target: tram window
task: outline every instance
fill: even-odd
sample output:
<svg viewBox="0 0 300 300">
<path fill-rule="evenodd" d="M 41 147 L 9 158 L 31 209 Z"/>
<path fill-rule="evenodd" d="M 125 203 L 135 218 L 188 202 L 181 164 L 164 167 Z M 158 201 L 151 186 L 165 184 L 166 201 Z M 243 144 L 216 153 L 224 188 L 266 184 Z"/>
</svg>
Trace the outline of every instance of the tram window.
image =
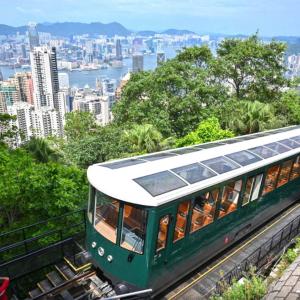
<svg viewBox="0 0 300 300">
<path fill-rule="evenodd" d="M 263 194 L 264 195 L 274 190 L 276 185 L 278 175 L 280 167 L 278 166 L 280 165 L 276 165 L 274 166 L 269 168 L 266 176 L 264 185 Z"/>
<path fill-rule="evenodd" d="M 221 203 L 219 214 L 219 218 L 220 218 L 236 210 L 240 192 L 241 190 L 242 184 L 242 180 L 237 180 L 239 181 L 232 182 L 226 185 L 223 189 Z"/>
<path fill-rule="evenodd" d="M 160 219 L 159 225 L 159 229 L 157 239 L 156 252 L 165 249 L 167 241 L 168 228 L 169 226 L 170 218 L 168 214 Z"/>
<path fill-rule="evenodd" d="M 95 223 L 95 227 L 98 232 L 103 236 L 112 242 L 116 243 L 117 232 L 118 218 L 120 204 L 119 201 L 112 199 L 106 195 L 98 191 L 96 193 L 96 204 Z"/>
<path fill-rule="evenodd" d="M 278 179 L 277 186 L 278 187 L 279 187 L 285 184 L 289 181 L 290 172 L 294 161 L 290 160 L 288 161 L 283 162 Z"/>
<path fill-rule="evenodd" d="M 260 174 L 255 177 L 255 182 L 253 188 L 251 199 L 251 201 L 252 201 L 256 200 L 259 196 L 260 189 L 262 181 L 263 175 L 264 174 Z"/>
<path fill-rule="evenodd" d="M 200 195 L 196 197 L 193 206 L 190 232 L 194 232 L 209 224 L 213 222 L 214 212 L 215 212 L 216 202 L 218 198 L 219 190 L 217 189 Z"/>
<path fill-rule="evenodd" d="M 177 215 L 176 219 L 176 223 L 174 233 L 173 242 L 175 242 L 183 238 L 184 238 L 186 230 L 187 218 L 189 210 L 190 205 L 190 201 L 189 200 L 181 203 L 180 204 L 178 207 Z"/>
<path fill-rule="evenodd" d="M 293 164 L 292 171 L 290 176 L 290 180 L 292 180 L 298 178 L 300 175 L 300 156 L 297 156 Z"/>
<path fill-rule="evenodd" d="M 134 252 L 141 254 L 143 253 L 146 229 L 147 217 L 147 211 L 144 209 L 137 208 L 127 204 L 124 205 L 123 214 L 122 228 L 121 239 L 121 247 Z"/>
<path fill-rule="evenodd" d="M 93 221 L 93 217 L 95 201 L 94 192 L 95 190 L 90 184 L 89 189 L 89 195 L 88 212 L 88 218 L 91 224 Z"/>
<path fill-rule="evenodd" d="M 257 199 L 259 195 L 259 192 L 263 175 L 261 174 L 254 176 L 248 178 L 246 184 L 245 191 L 243 197 L 242 204 L 243 206 L 249 203 L 250 199 L 253 201 Z"/>
</svg>

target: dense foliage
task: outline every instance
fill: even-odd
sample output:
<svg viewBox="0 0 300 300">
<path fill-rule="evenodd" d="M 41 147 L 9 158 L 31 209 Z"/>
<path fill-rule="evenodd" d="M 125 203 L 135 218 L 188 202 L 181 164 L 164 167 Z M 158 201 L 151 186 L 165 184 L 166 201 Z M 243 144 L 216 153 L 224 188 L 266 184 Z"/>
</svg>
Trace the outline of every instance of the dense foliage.
<svg viewBox="0 0 300 300">
<path fill-rule="evenodd" d="M 283 65 L 285 45 L 274 41 L 268 44 L 262 43 L 255 34 L 247 39 L 226 39 L 221 42 L 214 56 L 207 46 L 185 48 L 174 58 L 159 66 L 156 70 L 134 74 L 123 90 L 120 101 L 113 108 L 113 122 L 105 127 L 96 124 L 94 117 L 90 113 L 74 112 L 67 114 L 65 130 L 66 138 L 62 139 L 52 137 L 45 140 L 35 138 L 18 149 L 14 149 L 14 141 L 20 137 L 17 128 L 9 126 L 14 120 L 8 115 L 0 115 L 0 228 L 13 227 L 66 212 L 81 207 L 86 203 L 87 193 L 86 168 L 91 164 L 98 162 L 177 147 L 201 143 L 288 125 L 300 123 L 300 95 L 287 87 L 291 84 L 284 77 L 285 69 Z"/>
</svg>

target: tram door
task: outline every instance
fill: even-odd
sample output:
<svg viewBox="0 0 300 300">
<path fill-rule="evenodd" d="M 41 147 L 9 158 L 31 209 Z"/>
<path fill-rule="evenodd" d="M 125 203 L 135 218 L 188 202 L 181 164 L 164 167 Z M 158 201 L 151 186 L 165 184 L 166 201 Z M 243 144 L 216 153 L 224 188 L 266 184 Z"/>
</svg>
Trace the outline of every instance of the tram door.
<svg viewBox="0 0 300 300">
<path fill-rule="evenodd" d="M 155 251 L 153 265 L 157 265 L 166 264 L 168 260 L 168 247 L 170 236 L 170 230 L 172 218 L 172 216 L 168 209 L 164 212 L 162 211 L 159 215 L 157 221 L 158 225 L 157 238 L 155 247 Z"/>
</svg>

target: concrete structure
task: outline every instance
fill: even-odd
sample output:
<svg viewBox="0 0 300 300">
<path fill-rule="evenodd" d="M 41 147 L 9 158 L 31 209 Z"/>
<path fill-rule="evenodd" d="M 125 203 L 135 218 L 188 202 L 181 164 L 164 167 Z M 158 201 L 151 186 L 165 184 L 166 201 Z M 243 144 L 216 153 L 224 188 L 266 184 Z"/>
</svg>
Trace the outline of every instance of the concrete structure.
<svg viewBox="0 0 300 300">
<path fill-rule="evenodd" d="M 142 71 L 143 71 L 144 67 L 144 58 L 142 54 L 134 54 L 132 57 L 132 72 L 135 73 Z"/>
</svg>

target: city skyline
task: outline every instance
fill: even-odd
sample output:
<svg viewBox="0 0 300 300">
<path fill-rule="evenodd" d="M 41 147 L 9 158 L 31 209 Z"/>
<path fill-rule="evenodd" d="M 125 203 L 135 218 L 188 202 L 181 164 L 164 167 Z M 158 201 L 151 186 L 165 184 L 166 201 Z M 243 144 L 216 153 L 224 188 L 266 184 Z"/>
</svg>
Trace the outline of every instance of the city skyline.
<svg viewBox="0 0 300 300">
<path fill-rule="evenodd" d="M 96 0 L 88 0 L 84 2 L 77 0 L 54 0 L 50 2 L 34 0 L 23 1 L 19 0 L 13 0 L 2 5 L 1 23 L 13 26 L 23 25 L 31 21 L 38 22 L 62 22 L 66 21 L 91 22 L 100 22 L 107 23 L 116 21 L 121 23 L 130 30 L 162 30 L 170 28 L 185 29 L 201 33 L 251 34 L 259 30 L 260 34 L 268 36 L 283 35 L 299 36 L 300 20 L 297 15 L 300 5 L 299 1 L 293 0 L 288 0 L 284 2 L 277 0 L 266 0 L 262 2 L 257 0 L 250 1 L 242 0 L 215 0 L 211 1 L 195 0 L 184 1 L 156 0 L 149 1 L 141 0 L 113 0 L 108 2 Z M 57 7 L 61 8 L 58 12 Z"/>
</svg>

